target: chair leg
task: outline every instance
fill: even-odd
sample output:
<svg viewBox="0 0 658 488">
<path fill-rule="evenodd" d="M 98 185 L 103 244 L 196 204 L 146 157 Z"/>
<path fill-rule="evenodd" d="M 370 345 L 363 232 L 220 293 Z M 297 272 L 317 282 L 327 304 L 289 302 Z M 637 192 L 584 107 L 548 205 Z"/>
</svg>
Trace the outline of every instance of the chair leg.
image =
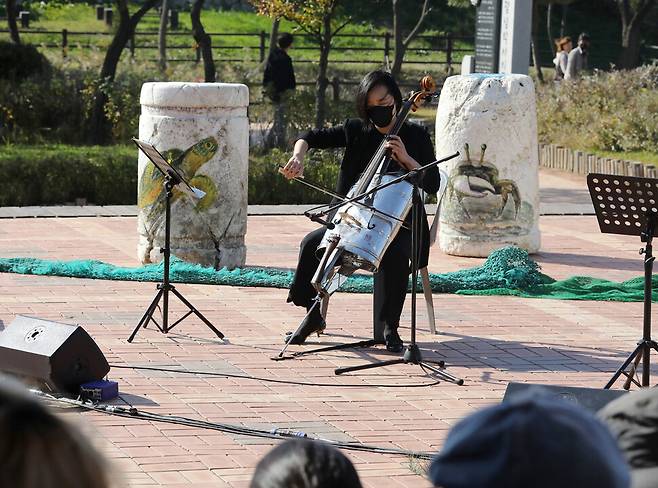
<svg viewBox="0 0 658 488">
<path fill-rule="evenodd" d="M 328 308 L 329 304 L 329 300 L 330 296 L 329 295 L 325 295 L 321 300 L 320 308 L 321 314 L 323 318 L 326 322 Z"/>
<path fill-rule="evenodd" d="M 426 303 L 429 324 L 430 334 L 437 334 L 436 328 L 435 317 L 433 303 L 433 299 L 429 275 L 427 267 L 418 270 L 421 277 L 423 287 L 423 291 Z"/>
</svg>

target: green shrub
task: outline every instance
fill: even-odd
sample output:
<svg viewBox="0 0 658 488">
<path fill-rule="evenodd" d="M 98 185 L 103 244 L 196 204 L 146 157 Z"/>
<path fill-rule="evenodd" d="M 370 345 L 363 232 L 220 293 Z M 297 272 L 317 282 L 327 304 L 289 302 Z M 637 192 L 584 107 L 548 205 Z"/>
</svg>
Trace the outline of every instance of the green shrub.
<svg viewBox="0 0 658 488">
<path fill-rule="evenodd" d="M 0 41 L 0 79 L 10 80 L 16 82 L 32 76 L 46 73 L 50 70 L 50 66 L 46 58 L 37 50 L 35 46 L 28 44 L 21 44 L 17 45 L 6 41 Z"/>
<path fill-rule="evenodd" d="M 0 174 L 4 175 L 0 193 L 0 206 L 55 205 L 73 202 L 77 199 L 85 199 L 88 203 L 101 205 L 120 204 L 133 205 L 137 199 L 137 150 L 131 146 L 79 146 L 52 145 L 48 146 L 4 146 L 0 151 Z M 249 204 L 294 204 L 327 202 L 331 198 L 321 192 L 310 189 L 297 182 L 290 182 L 278 173 L 278 164 L 285 164 L 288 155 L 275 149 L 270 154 L 252 157 L 249 163 Z M 305 175 L 308 180 L 333 190 L 338 174 L 340 153 L 332 151 L 310 153 Z"/>
<path fill-rule="evenodd" d="M 319 191 L 309 188 L 301 183 L 288 180 L 278 173 L 278 167 L 286 164 L 289 154 L 274 148 L 269 154 L 261 156 L 254 156 L 250 157 L 248 196 L 249 204 L 292 204 L 325 203 L 330 201 L 331 197 Z M 325 151 L 310 152 L 305 165 L 304 175 L 305 179 L 312 183 L 334 191 L 339 169 L 340 151 Z"/>
<path fill-rule="evenodd" d="M 85 65 L 76 67 L 54 68 L 38 73 L 32 74 L 19 82 L 13 79 L 4 79 L 0 75 L 0 142 L 19 144 L 50 143 L 80 144 L 85 142 L 86 130 L 92 108 L 96 87 L 106 94 L 108 101 L 105 107 L 105 114 L 111 125 L 112 143 L 128 144 L 131 137 L 137 134 L 140 109 L 139 97 L 142 84 L 150 79 L 144 72 L 130 70 L 121 72 L 113 82 L 99 82 L 96 67 Z"/>
<path fill-rule="evenodd" d="M 658 152 L 658 65 L 640 67 L 630 71 L 596 72 L 575 82 L 564 82 L 557 84 L 538 85 L 538 96 L 537 101 L 539 138 L 541 142 L 558 144 L 575 149 L 585 149 L 612 151 L 647 151 Z"/>
<path fill-rule="evenodd" d="M 68 72 L 65 76 L 57 70 L 50 75 L 44 74 L 32 76 L 18 83 L 7 80 L 0 80 L 0 139 L 4 142 L 30 143 L 46 141 L 77 143 L 82 142 L 84 121 L 83 114 L 83 103 L 80 92 L 84 84 L 84 72 Z"/>
<path fill-rule="evenodd" d="M 81 198 L 98 205 L 119 204 L 132 204 L 136 203 L 137 181 L 137 157 L 135 148 L 128 146 L 102 147 L 77 147 L 56 145 L 39 147 L 7 146 L 0 151 L 0 172 L 3 176 L 3 182 L 0 193 L 0 206 L 17 206 L 63 204 Z"/>
</svg>

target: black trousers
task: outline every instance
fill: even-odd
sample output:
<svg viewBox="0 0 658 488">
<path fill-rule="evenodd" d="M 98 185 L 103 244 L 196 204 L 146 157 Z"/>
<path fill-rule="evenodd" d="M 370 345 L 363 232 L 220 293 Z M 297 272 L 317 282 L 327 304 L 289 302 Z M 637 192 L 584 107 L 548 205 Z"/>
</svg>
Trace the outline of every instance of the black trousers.
<svg viewBox="0 0 658 488">
<path fill-rule="evenodd" d="M 406 295 L 410 273 L 411 243 L 411 231 L 402 228 L 390 245 L 382 259 L 378 272 L 374 274 L 374 320 L 385 323 L 387 328 L 394 329 L 398 327 Z M 309 308 L 317 293 L 310 282 L 319 264 L 319 259 L 315 252 L 325 233 L 325 228 L 323 227 L 306 235 L 300 245 L 299 261 L 295 272 L 288 297 L 288 302 L 292 302 L 296 305 Z M 425 218 L 422 228 L 420 263 L 421 268 L 427 265 L 429 251 L 427 222 Z"/>
</svg>

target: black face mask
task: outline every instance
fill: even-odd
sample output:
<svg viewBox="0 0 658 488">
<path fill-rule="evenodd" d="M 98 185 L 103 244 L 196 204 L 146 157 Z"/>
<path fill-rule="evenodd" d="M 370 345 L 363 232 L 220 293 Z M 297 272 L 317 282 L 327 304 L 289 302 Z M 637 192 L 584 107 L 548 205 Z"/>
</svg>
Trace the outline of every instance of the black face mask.
<svg viewBox="0 0 658 488">
<path fill-rule="evenodd" d="M 367 114 L 369 118 L 375 126 L 380 127 L 385 127 L 389 125 L 393 117 L 393 113 L 394 105 L 387 106 L 374 106 L 367 108 Z"/>
</svg>

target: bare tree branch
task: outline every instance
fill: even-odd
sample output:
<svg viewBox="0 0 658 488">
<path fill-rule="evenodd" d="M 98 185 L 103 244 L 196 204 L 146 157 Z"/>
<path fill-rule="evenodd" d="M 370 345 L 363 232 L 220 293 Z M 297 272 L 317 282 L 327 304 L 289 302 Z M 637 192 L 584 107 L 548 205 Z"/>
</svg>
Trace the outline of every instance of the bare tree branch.
<svg viewBox="0 0 658 488">
<path fill-rule="evenodd" d="M 617 2 L 621 17 L 622 22 L 625 26 L 627 24 L 631 15 L 630 10 L 629 0 L 618 0 Z"/>
<path fill-rule="evenodd" d="M 332 37 L 339 33 L 339 32 L 351 22 L 352 18 L 350 16 L 344 23 L 339 26 L 333 31 L 331 35 Z"/>
<path fill-rule="evenodd" d="M 417 33 L 425 19 L 427 15 L 431 10 L 431 7 L 429 7 L 429 0 L 424 0 L 423 7 L 422 6 L 421 14 L 415 26 L 403 41 L 404 46 L 407 47 L 410 42 L 414 39 Z"/>
</svg>

